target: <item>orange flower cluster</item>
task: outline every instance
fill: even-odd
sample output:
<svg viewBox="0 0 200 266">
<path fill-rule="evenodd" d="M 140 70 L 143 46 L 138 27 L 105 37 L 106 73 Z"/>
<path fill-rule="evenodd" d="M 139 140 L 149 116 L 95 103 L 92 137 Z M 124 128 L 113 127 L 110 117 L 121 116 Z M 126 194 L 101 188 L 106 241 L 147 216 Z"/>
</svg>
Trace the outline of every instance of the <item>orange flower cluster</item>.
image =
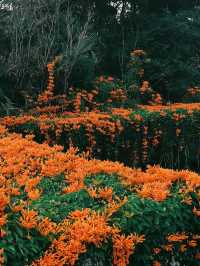
<svg viewBox="0 0 200 266">
<path fill-rule="evenodd" d="M 189 113 L 194 111 L 197 110 L 199 111 L 200 109 L 200 103 L 173 103 L 175 104 L 165 105 L 157 105 L 153 106 L 149 105 L 139 105 L 140 108 L 151 112 L 158 112 L 170 110 L 171 111 L 175 111 L 179 109 L 183 109 L 187 111 Z"/>
<path fill-rule="evenodd" d="M 161 130 L 156 129 L 155 130 L 152 140 L 152 145 L 155 147 L 157 147 L 160 142 L 160 139 L 162 134 L 162 130 L 160 129 Z"/>
<path fill-rule="evenodd" d="M 2 135 L 5 134 L 7 130 L 6 129 L 5 127 L 0 124 L 0 136 L 4 136 Z"/>
<path fill-rule="evenodd" d="M 55 84 L 54 83 L 54 71 L 55 65 L 59 62 L 60 58 L 59 56 L 57 57 L 55 57 L 55 58 L 52 62 L 47 65 L 48 73 L 48 84 L 46 89 L 43 93 L 38 96 L 38 103 L 46 103 L 50 100 L 51 100 L 54 95 Z"/>
<path fill-rule="evenodd" d="M 74 100 L 72 100 L 73 105 L 75 112 L 79 113 L 80 111 L 81 113 L 81 106 L 82 104 L 86 105 L 85 110 L 86 111 L 88 111 L 90 109 L 96 109 L 100 104 L 95 101 L 95 97 L 97 96 L 99 92 L 97 90 L 93 90 L 90 92 L 85 91 L 87 90 L 80 90 L 82 91 L 78 91 L 75 95 Z"/>
<path fill-rule="evenodd" d="M 117 102 L 115 101 L 119 102 L 123 102 L 127 100 L 127 96 L 125 94 L 125 90 L 123 89 L 114 89 L 110 92 L 111 100 Z"/>
<path fill-rule="evenodd" d="M 67 265 L 75 265 L 81 253 L 85 253 L 87 249 L 86 244 L 93 244 L 100 248 L 102 243 L 108 239 L 109 235 L 113 233 L 113 228 L 108 225 L 105 217 L 94 212 L 90 213 L 88 209 L 79 212 L 78 216 L 76 211 L 75 214 L 71 213 L 70 217 L 72 219 L 65 219 L 64 221 L 57 225 L 56 232 L 60 235 L 57 239 L 53 241 L 50 247 L 42 258 L 32 264 L 32 266 L 47 265 L 45 266 L 54 265 L 62 266 Z"/>
<path fill-rule="evenodd" d="M 94 132 L 96 130 L 102 134 L 109 136 L 113 142 L 117 131 L 118 133 L 123 129 L 119 120 L 116 122 L 112 120 L 110 115 L 105 113 L 100 113 L 90 112 L 88 113 L 76 113 L 69 115 L 66 117 L 61 117 L 45 116 L 34 117 L 29 115 L 21 117 L 7 117 L 2 120 L 2 124 L 9 126 L 19 125 L 27 122 L 36 122 L 38 125 L 42 134 L 48 139 L 48 133 L 49 129 L 54 129 L 58 138 L 61 135 L 62 131 L 71 132 L 71 130 L 78 130 L 82 124 L 86 130 L 86 134 L 88 138 L 89 145 L 88 150 L 91 150 L 94 145 L 95 145 Z"/>
<path fill-rule="evenodd" d="M 45 255 L 37 261 L 33 262 L 32 266 L 55 265 L 61 266 L 68 265 L 75 265 L 78 259 L 80 254 L 85 253 L 87 249 L 87 245 L 92 244 L 100 248 L 103 242 L 107 241 L 110 236 L 112 236 L 114 240 L 114 251 L 113 249 L 114 263 L 116 265 L 123 265 L 115 262 L 118 255 L 119 246 L 122 244 L 118 242 L 118 238 L 120 240 L 119 234 L 120 230 L 114 227 L 109 226 L 107 222 L 107 216 L 98 214 L 97 213 L 88 209 L 85 209 L 81 211 L 75 211 L 70 214 L 64 221 L 57 225 L 56 229 L 56 233 L 59 235 L 58 239 L 54 240 L 51 245 L 45 253 Z M 126 261 L 133 252 L 132 244 L 134 243 L 135 245 L 144 241 L 144 236 L 131 235 L 130 237 L 124 239 L 124 244 L 123 249 L 124 253 L 122 254 Z"/>
<path fill-rule="evenodd" d="M 168 252 L 173 252 L 173 248 L 178 248 L 179 252 L 182 253 L 186 251 L 186 250 L 190 248 L 194 248 L 198 247 L 200 243 L 197 242 L 200 241 L 200 235 L 194 235 L 183 233 L 176 233 L 167 236 L 166 239 L 168 241 L 166 245 L 163 245 L 159 248 L 154 248 L 153 250 L 153 254 L 156 255 L 161 253 L 163 251 L 161 250 Z"/>
<path fill-rule="evenodd" d="M 99 199 L 103 199 L 109 202 L 113 201 L 112 200 L 113 192 L 112 188 L 106 188 L 108 187 L 99 189 L 94 188 L 90 187 L 92 188 L 88 188 L 87 190 L 89 194 L 92 198 Z"/>
<path fill-rule="evenodd" d="M 87 210 L 84 214 L 76 212 L 70 214 L 70 219 L 76 221 L 73 224 L 64 222 L 58 226 L 47 218 L 40 219 L 37 212 L 29 209 L 30 201 L 35 200 L 34 194 L 29 192 L 38 191 L 36 187 L 40 180 L 46 176 L 52 177 L 61 173 L 66 173 L 66 180 L 71 180 L 70 184 L 75 184 L 77 190 L 83 186 L 83 180 L 86 174 L 91 174 L 92 166 L 96 163 L 93 161 L 89 161 L 83 157 L 77 157 L 75 149 L 71 148 L 67 153 L 61 153 L 62 147 L 56 146 L 51 148 L 45 144 L 38 144 L 32 141 L 32 137 L 23 139 L 20 135 L 14 134 L 6 134 L 2 129 L 2 138 L 0 138 L 0 152 L 1 156 L 0 165 L 0 171 L 3 175 L 0 181 L 1 188 L 0 193 L 0 217 L 1 229 L 6 223 L 7 215 L 4 210 L 9 203 L 13 210 L 21 213 L 19 220 L 22 226 L 29 230 L 34 229 L 38 230 L 42 235 L 47 236 L 51 233 L 58 234 L 63 233 L 57 240 L 53 241 L 52 245 L 43 258 L 35 263 L 35 265 L 64 265 L 74 265 L 78 258 L 79 254 L 86 251 L 86 244 L 94 244 L 98 246 L 112 233 L 116 231 L 107 224 L 106 220 L 124 204 L 126 200 L 116 202 L 112 200 L 112 189 L 106 188 L 98 191 L 99 197 L 108 200 L 110 203 L 103 217 L 93 212 L 90 216 Z M 20 205 L 11 204 L 10 199 L 13 195 L 20 195 L 18 188 L 23 188 L 27 195 L 27 199 L 20 203 Z M 104 165 L 100 166 L 92 171 L 94 172 L 103 170 Z M 85 172 L 83 167 L 84 163 L 88 164 Z M 65 254 L 65 258 L 63 261 L 63 254 Z"/>
<path fill-rule="evenodd" d="M 170 242 L 182 242 L 184 240 L 188 239 L 188 235 L 184 234 L 180 234 L 176 233 L 178 234 L 173 234 L 167 237 L 167 240 Z"/>
<path fill-rule="evenodd" d="M 54 113 L 57 113 L 61 111 L 62 110 L 62 106 L 55 105 L 53 106 L 46 106 L 42 107 L 38 106 L 34 109 L 32 111 L 33 114 L 39 114 L 52 113 L 50 114 Z"/>
<path fill-rule="evenodd" d="M 164 200 L 169 194 L 170 187 L 172 183 L 178 180 L 182 180 L 186 182 L 187 186 L 187 191 L 194 191 L 200 183 L 200 176 L 197 174 L 187 170 L 179 171 L 175 171 L 168 169 L 163 169 L 159 167 L 149 167 L 145 173 L 140 170 L 125 167 L 122 163 L 94 160 L 89 160 L 86 158 L 77 156 L 74 154 L 75 150 L 71 149 L 65 154 L 61 153 L 62 147 L 56 145 L 54 148 L 50 148 L 45 144 L 39 145 L 28 139 L 23 139 L 18 135 L 12 134 L 7 137 L 0 140 L 0 152 L 10 164 L 8 165 L 3 165 L 3 173 L 7 175 L 12 174 L 19 187 L 25 186 L 25 190 L 29 199 L 33 200 L 40 196 L 41 191 L 38 191 L 36 187 L 43 176 L 54 176 L 64 172 L 67 172 L 66 179 L 69 185 L 62 190 L 66 193 L 81 190 L 84 186 L 84 178 L 91 174 L 96 174 L 100 172 L 104 172 L 110 174 L 115 173 L 119 175 L 123 183 L 129 186 L 141 185 L 137 191 L 140 196 L 145 197 L 149 197 L 159 201 Z M 46 163 L 40 163 L 44 155 L 47 159 Z M 17 164 L 15 156 L 21 154 L 21 160 L 17 159 Z M 29 157 L 30 159 L 27 166 L 27 160 L 24 158 Z M 73 160 L 73 169 L 72 166 L 72 158 Z M 30 169 L 28 172 L 27 167 Z"/>
<path fill-rule="evenodd" d="M 22 216 L 20 217 L 20 221 L 23 227 L 24 227 L 28 229 L 32 229 L 36 227 L 37 225 L 37 217 L 38 213 L 36 211 L 32 210 L 22 210 L 21 212 Z"/>
<path fill-rule="evenodd" d="M 137 236 L 132 234 L 126 237 L 125 235 L 121 235 L 117 234 L 118 235 L 114 235 L 113 240 L 113 253 L 114 259 L 113 264 L 119 266 L 125 266 L 129 264 L 129 258 L 131 254 L 133 254 L 135 248 L 135 244 L 140 243 L 142 243 L 144 240 L 144 236 L 140 236 L 140 237 Z"/>
<path fill-rule="evenodd" d="M 130 115 L 133 111 L 132 109 L 116 108 L 112 108 L 111 111 L 112 115 L 115 115 L 121 117 L 130 121 Z"/>
<path fill-rule="evenodd" d="M 115 199 L 116 200 L 113 200 L 110 202 L 109 203 L 106 210 L 105 209 L 105 214 L 108 219 L 110 217 L 119 210 L 128 200 L 128 198 L 126 197 L 122 200 L 116 196 Z"/>
<path fill-rule="evenodd" d="M 149 152 L 153 145 L 153 152 L 155 152 L 155 148 L 160 147 L 159 144 L 163 144 L 162 140 L 165 133 L 159 124 L 154 129 L 151 124 L 149 129 L 145 124 L 145 115 L 138 113 L 133 113 L 133 109 L 112 108 L 109 113 L 97 112 L 83 112 L 74 113 L 66 112 L 61 115 L 56 115 L 56 113 L 46 114 L 36 116 L 30 115 L 26 115 L 15 117 L 5 117 L 0 120 L 1 124 L 11 129 L 16 126 L 30 123 L 35 124 L 39 127 L 41 133 L 45 139 L 46 143 L 52 145 L 58 143 L 60 143 L 63 133 L 73 136 L 80 133 L 82 128 L 84 129 L 84 136 L 87 142 L 85 142 L 84 151 L 88 151 L 92 157 L 96 153 L 101 154 L 102 149 L 99 144 L 97 136 L 106 137 L 109 141 L 111 145 L 117 140 L 118 136 L 122 136 L 121 140 L 121 146 L 123 149 L 128 148 L 130 152 L 130 160 L 135 166 L 142 163 L 146 164 L 149 162 L 150 156 Z M 180 140 L 185 138 L 185 132 L 182 125 L 179 123 L 185 120 L 186 116 L 191 116 L 194 110 L 198 110 L 199 104 L 193 104 L 192 106 L 189 104 L 183 106 L 188 113 L 184 114 L 175 111 L 180 108 L 179 103 L 171 106 L 140 106 L 141 108 L 145 108 L 149 111 L 159 111 L 161 118 L 167 116 L 169 110 L 171 111 L 170 116 L 171 122 L 175 128 L 173 133 L 173 137 L 180 145 L 176 148 L 182 152 L 188 143 L 183 141 L 180 143 Z M 125 130 L 127 127 L 131 129 L 136 136 L 135 143 L 130 139 L 125 139 Z M 75 140 L 74 145 L 81 145 L 76 137 Z M 118 152 L 116 149 L 116 157 L 119 157 Z M 198 148 L 195 152 L 198 154 Z M 143 138 L 139 138 L 141 134 Z"/>
<path fill-rule="evenodd" d="M 199 94 L 200 94 L 200 88 L 198 87 L 193 87 L 195 88 L 190 88 L 187 90 L 185 96 L 184 94 L 184 98 L 190 96 L 195 96 Z"/>
<path fill-rule="evenodd" d="M 107 99 L 102 102 L 96 98 L 97 96 L 101 97 L 100 94 L 101 93 L 99 88 L 97 86 L 97 88 L 91 91 L 92 92 L 88 92 L 85 90 L 79 91 L 75 94 L 74 98 L 75 99 L 71 101 L 75 112 L 78 113 L 82 111 L 88 112 L 89 111 L 97 111 L 101 108 L 99 107 L 103 107 L 105 103 L 105 101 L 108 103 L 114 103 L 119 102 L 117 103 L 122 103 L 126 101 L 127 97 L 125 94 L 125 90 L 121 88 L 122 89 L 112 89 L 108 95 Z M 68 101 L 68 106 L 70 103 L 70 101 Z M 109 79 L 108 77 L 108 81 L 109 83 Z"/>
<path fill-rule="evenodd" d="M 115 79 L 111 76 L 107 77 L 103 76 L 100 76 L 97 80 L 97 82 L 107 82 L 107 83 L 115 81 L 113 80 Z"/>
<path fill-rule="evenodd" d="M 143 238 L 133 235 L 126 237 L 121 235 L 116 228 L 109 226 L 107 222 L 113 214 L 127 202 L 127 198 L 122 199 L 117 198 L 113 199 L 113 194 L 112 189 L 108 188 L 93 190 L 88 189 L 83 182 L 87 176 L 104 172 L 108 174 L 117 174 L 121 180 L 122 183 L 138 193 L 141 197 L 150 198 L 159 201 L 163 201 L 170 193 L 170 187 L 174 181 L 182 180 L 186 183 L 184 193 L 196 191 L 200 184 L 200 176 L 192 172 L 186 170 L 182 171 L 175 171 L 168 169 L 163 169 L 157 166 L 151 167 L 145 172 L 127 167 L 120 163 L 107 161 L 91 160 L 84 156 L 80 156 L 76 155 L 77 150 L 72 147 L 67 153 L 62 152 L 62 147 L 58 146 L 50 147 L 46 144 L 38 144 L 33 141 L 31 136 L 24 138 L 17 134 L 10 134 L 2 127 L 0 127 L 1 132 L 0 137 L 0 230 L 0 237 L 3 238 L 5 234 L 4 227 L 7 222 L 7 214 L 6 207 L 8 204 L 13 211 L 20 214 L 19 220 L 20 224 L 28 230 L 35 229 L 45 236 L 53 234 L 58 236 L 42 258 L 32 264 L 35 265 L 74 265 L 80 254 L 86 251 L 86 245 L 91 244 L 99 246 L 111 236 L 114 244 L 113 253 L 115 265 L 126 265 L 129 257 L 132 253 L 136 244 L 144 240 Z M 62 192 L 69 193 L 85 188 L 94 197 L 108 201 L 108 205 L 102 214 L 98 214 L 87 209 L 71 213 L 68 218 L 58 225 L 54 223 L 47 218 L 41 218 L 35 210 L 29 208 L 31 202 L 41 196 L 42 191 L 38 191 L 37 185 L 44 178 L 56 176 L 62 173 L 65 175 L 66 185 Z M 20 195 L 21 188 L 26 194 L 23 200 L 16 204 L 11 201 L 12 196 Z M 168 236 L 168 240 L 171 243 L 187 239 L 185 235 L 176 235 Z M 187 243 L 191 247 L 196 246 L 196 240 L 194 237 Z M 180 248 L 183 252 L 184 247 Z"/>
<path fill-rule="evenodd" d="M 40 233 L 40 234 L 44 236 L 48 236 L 50 234 L 56 234 L 57 224 L 53 222 L 47 217 L 44 218 L 37 222 L 37 229 Z"/>
<path fill-rule="evenodd" d="M 151 105 L 157 105 L 162 104 L 162 98 L 160 94 L 155 92 L 150 86 L 149 82 L 147 81 L 143 81 L 142 85 L 139 89 L 140 94 L 146 96 L 148 99 L 148 100 L 147 103 Z M 150 97 L 152 99 L 150 100 L 149 100 Z"/>
</svg>

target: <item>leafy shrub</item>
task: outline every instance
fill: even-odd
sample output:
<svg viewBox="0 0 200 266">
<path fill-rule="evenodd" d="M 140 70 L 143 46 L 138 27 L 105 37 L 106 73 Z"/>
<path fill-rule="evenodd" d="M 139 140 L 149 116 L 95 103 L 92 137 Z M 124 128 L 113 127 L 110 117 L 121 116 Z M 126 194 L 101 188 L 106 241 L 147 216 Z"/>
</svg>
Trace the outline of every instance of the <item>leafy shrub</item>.
<svg viewBox="0 0 200 266">
<path fill-rule="evenodd" d="M 157 263 L 168 265 L 174 260 L 184 266 L 199 265 L 199 243 L 200 239 L 199 212 L 200 175 L 187 171 L 175 171 L 158 167 L 149 167 L 146 172 L 126 167 L 122 164 L 107 161 L 89 160 L 84 155 L 80 156 L 76 155 L 76 151 L 73 147 L 64 154 L 59 146 L 51 147 L 45 144 L 38 144 L 33 141 L 31 135 L 24 138 L 16 134 L 10 134 L 0 127 L 0 150 L 3 162 L 0 166 L 0 170 L 4 174 L 0 177 L 1 213 L 0 226 L 1 240 L 0 244 L 1 264 L 18 266 L 19 265 L 51 265 L 56 263 L 71 265 L 83 265 L 87 262 L 97 266 L 97 261 L 109 265 L 153 265 Z"/>
<path fill-rule="evenodd" d="M 125 164 L 137 166 L 145 168 L 147 164 L 160 164 L 165 167 L 174 168 L 188 168 L 198 170 L 200 162 L 199 153 L 199 141 L 197 137 L 199 133 L 199 104 L 180 105 L 168 106 L 142 106 L 143 110 L 119 109 L 112 109 L 111 113 L 97 113 L 93 112 L 87 113 L 76 113 L 72 114 L 68 113 L 59 117 L 54 116 L 44 118 L 43 116 L 33 117 L 34 116 L 11 117 L 2 119 L 2 123 L 7 126 L 10 130 L 26 135 L 28 133 L 35 134 L 35 139 L 41 142 L 45 140 L 50 144 L 61 144 L 67 149 L 71 143 L 80 149 L 80 151 L 89 151 L 92 156 L 103 159 L 118 160 L 124 162 Z"/>
<path fill-rule="evenodd" d="M 192 9 L 185 11 L 180 11 L 175 14 L 165 11 L 161 16 L 151 15 L 147 17 L 143 20 L 143 24 L 141 38 L 138 45 L 146 51 L 151 60 L 150 64 L 146 64 L 146 80 L 150 81 L 153 88 L 163 96 L 166 100 L 175 102 L 180 101 L 180 99 L 185 93 L 188 88 L 198 86 L 200 81 L 199 68 L 199 40 L 200 36 L 198 30 L 200 21 L 199 18 L 199 9 Z"/>
<path fill-rule="evenodd" d="M 194 88 L 192 88 L 188 89 L 182 99 L 183 102 L 191 103 L 200 102 L 200 88 L 196 87 Z"/>
</svg>

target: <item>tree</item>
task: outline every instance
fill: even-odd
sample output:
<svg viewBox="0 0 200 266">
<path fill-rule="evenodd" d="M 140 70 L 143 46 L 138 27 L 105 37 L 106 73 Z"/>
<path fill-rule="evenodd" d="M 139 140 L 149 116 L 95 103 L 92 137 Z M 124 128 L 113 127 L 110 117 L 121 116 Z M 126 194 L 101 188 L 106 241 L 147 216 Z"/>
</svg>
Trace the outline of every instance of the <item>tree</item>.
<svg viewBox="0 0 200 266">
<path fill-rule="evenodd" d="M 4 63 L 4 69 L 0 79 L 7 78 L 15 89 L 13 90 L 15 95 L 17 90 L 32 90 L 36 87 L 40 89 L 45 86 L 46 76 L 46 64 L 50 61 L 57 55 L 61 55 L 62 59 L 62 63 L 59 71 L 64 73 L 63 81 L 62 85 L 66 85 L 72 71 L 79 60 L 86 56 L 90 57 L 95 41 L 94 35 L 91 28 L 92 18 L 91 13 L 88 13 L 84 22 L 78 20 L 76 15 L 71 10 L 69 1 L 59 0 L 56 1 L 52 0 L 47 1 L 43 0 L 34 1 L 30 0 L 26 1 L 20 0 L 16 0 L 10 1 L 4 0 L 2 4 L 6 5 L 11 4 L 11 8 L 8 12 L 8 15 L 0 19 L 5 22 L 6 27 L 5 31 L 8 38 L 6 42 L 8 45 L 9 49 L 2 51 L 0 55 Z"/>
</svg>

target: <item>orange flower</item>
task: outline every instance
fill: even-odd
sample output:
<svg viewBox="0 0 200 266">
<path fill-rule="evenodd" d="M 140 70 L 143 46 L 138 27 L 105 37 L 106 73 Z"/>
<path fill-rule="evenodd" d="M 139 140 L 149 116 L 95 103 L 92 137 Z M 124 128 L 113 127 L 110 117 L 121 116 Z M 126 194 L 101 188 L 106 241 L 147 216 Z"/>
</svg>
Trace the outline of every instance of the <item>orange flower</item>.
<svg viewBox="0 0 200 266">
<path fill-rule="evenodd" d="M 86 208 L 82 210 L 77 210 L 70 213 L 69 216 L 70 219 L 81 219 L 79 218 L 83 219 L 86 218 L 89 214 L 89 209 Z"/>
<path fill-rule="evenodd" d="M 36 200 L 40 198 L 41 194 L 41 192 L 37 189 L 33 190 L 32 190 L 28 192 L 28 197 L 32 200 Z"/>
<path fill-rule="evenodd" d="M 126 197 L 122 200 L 117 198 L 117 201 L 115 201 L 109 202 L 108 206 L 105 212 L 105 214 L 108 218 L 110 217 L 120 209 L 128 200 L 128 198 Z"/>
<path fill-rule="evenodd" d="M 109 236 L 112 232 L 112 228 L 108 225 L 105 217 L 94 212 L 90 211 L 87 209 L 82 211 L 70 213 L 72 214 L 68 217 L 76 218 L 73 223 L 69 223 L 68 219 L 66 219 L 58 225 L 56 231 L 60 234 L 59 238 L 53 241 L 51 246 L 45 253 L 44 257 L 33 263 L 32 265 L 48 265 L 47 262 L 48 262 L 52 265 L 53 258 L 55 258 L 54 265 L 69 265 L 73 266 L 78 261 L 79 255 L 86 252 L 86 244 L 93 244 L 99 247 Z"/>
<path fill-rule="evenodd" d="M 36 211 L 32 210 L 22 210 L 22 217 L 20 217 L 20 221 L 22 226 L 28 229 L 31 229 L 36 227 L 37 225 L 37 217 L 38 213 Z"/>
<path fill-rule="evenodd" d="M 130 255 L 133 254 L 135 248 L 134 239 L 132 236 L 132 235 L 125 237 L 127 236 L 121 235 L 114 235 L 113 238 L 113 255 L 114 259 L 113 264 L 119 266 L 124 266 L 128 265 Z"/>
<path fill-rule="evenodd" d="M 113 191 L 112 188 L 107 188 L 107 187 L 103 189 L 100 189 L 98 192 L 98 198 L 101 198 L 107 200 L 109 202 L 113 201 L 112 200 Z"/>
<path fill-rule="evenodd" d="M 11 190 L 11 194 L 12 196 L 16 196 L 20 195 L 20 193 L 19 188 L 12 188 Z"/>
<path fill-rule="evenodd" d="M 7 215 L 0 214 L 0 227 L 4 226 L 6 224 L 7 220 Z"/>
<path fill-rule="evenodd" d="M 143 119 L 141 115 L 137 114 L 135 114 L 134 117 L 137 121 L 142 121 Z"/>
<path fill-rule="evenodd" d="M 47 217 L 43 218 L 45 219 L 41 219 L 43 220 L 39 222 L 37 228 L 41 234 L 41 235 L 46 236 L 50 234 L 51 233 L 56 233 L 56 227 L 57 227 L 56 223 L 54 223 Z"/>
<path fill-rule="evenodd" d="M 130 256 L 134 251 L 136 244 L 138 244 L 144 242 L 145 239 L 143 235 L 139 236 L 135 234 L 132 234 L 126 237 L 123 235 L 119 235 L 119 232 L 116 231 L 113 235 L 113 254 L 114 260 L 113 264 L 116 265 L 127 265 L 129 262 L 129 258 Z"/>
<path fill-rule="evenodd" d="M 12 209 L 13 212 L 21 212 L 23 210 L 23 206 L 21 205 L 15 205 L 17 206 L 13 206 Z"/>
<path fill-rule="evenodd" d="M 173 234 L 167 237 L 167 240 L 170 242 L 181 242 L 189 238 L 188 237 L 186 234 L 182 233 L 183 234 L 175 233 L 177 234 Z"/>
<path fill-rule="evenodd" d="M 4 136 L 3 135 L 7 132 L 7 130 L 4 126 L 0 125 L 0 135 Z"/>
<path fill-rule="evenodd" d="M 184 109 L 188 111 L 188 115 L 189 114 L 193 113 L 194 110 L 200 110 L 200 103 L 174 103 L 176 104 L 164 105 L 157 105 L 153 106 L 147 105 L 140 105 L 141 108 L 151 112 L 158 111 L 156 112 L 164 111 L 168 110 L 175 111 L 179 109 Z M 178 116 L 176 119 L 177 120 L 179 120 Z M 163 114 L 164 116 L 164 113 Z"/>
<path fill-rule="evenodd" d="M 87 191 L 90 196 L 90 197 L 95 198 L 97 198 L 97 193 L 96 189 L 92 188 L 88 188 Z"/>
<path fill-rule="evenodd" d="M 5 195 L 7 194 L 3 193 L 5 192 L 0 190 L 0 211 L 3 211 L 9 202 L 9 200 L 8 196 Z"/>
</svg>

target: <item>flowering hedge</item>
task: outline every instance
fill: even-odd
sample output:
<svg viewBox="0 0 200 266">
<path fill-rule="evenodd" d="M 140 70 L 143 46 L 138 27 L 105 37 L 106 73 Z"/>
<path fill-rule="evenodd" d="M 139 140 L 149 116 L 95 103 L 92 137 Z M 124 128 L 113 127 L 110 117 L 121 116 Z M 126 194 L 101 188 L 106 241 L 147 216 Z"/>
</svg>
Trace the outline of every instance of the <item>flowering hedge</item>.
<svg viewBox="0 0 200 266">
<path fill-rule="evenodd" d="M 46 144 L 38 144 L 32 140 L 32 136 L 28 135 L 24 138 L 17 134 L 10 134 L 4 128 L 0 127 L 0 257 L 0 265 L 30 265 L 34 266 L 73 265 L 84 265 L 88 263 L 95 265 L 115 265 L 119 266 L 132 265 L 168 265 L 174 260 L 183 265 L 199 265 L 200 253 L 200 207 L 199 203 L 200 195 L 200 175 L 186 170 L 175 171 L 158 167 L 149 167 L 147 172 L 127 167 L 122 164 L 108 161 L 92 160 L 88 159 L 85 154 L 80 156 L 76 155 L 77 150 L 72 147 L 64 154 L 61 146 L 50 147 Z"/>
<path fill-rule="evenodd" d="M 35 139 L 39 142 L 45 141 L 50 144 L 61 144 L 67 149 L 71 143 L 82 151 L 87 151 L 96 158 L 122 161 L 127 165 L 145 167 L 149 164 L 159 164 L 164 167 L 173 168 L 188 168 L 199 171 L 200 167 L 200 104 L 177 104 L 170 106 L 140 106 L 141 109 L 136 110 L 116 108 L 109 113 L 92 112 L 74 113 L 64 112 L 58 115 L 54 114 L 47 114 L 35 116 L 29 115 L 25 115 L 17 117 L 5 117 L 0 122 L 12 131 L 25 134 L 30 133 L 35 135 Z"/>
</svg>

